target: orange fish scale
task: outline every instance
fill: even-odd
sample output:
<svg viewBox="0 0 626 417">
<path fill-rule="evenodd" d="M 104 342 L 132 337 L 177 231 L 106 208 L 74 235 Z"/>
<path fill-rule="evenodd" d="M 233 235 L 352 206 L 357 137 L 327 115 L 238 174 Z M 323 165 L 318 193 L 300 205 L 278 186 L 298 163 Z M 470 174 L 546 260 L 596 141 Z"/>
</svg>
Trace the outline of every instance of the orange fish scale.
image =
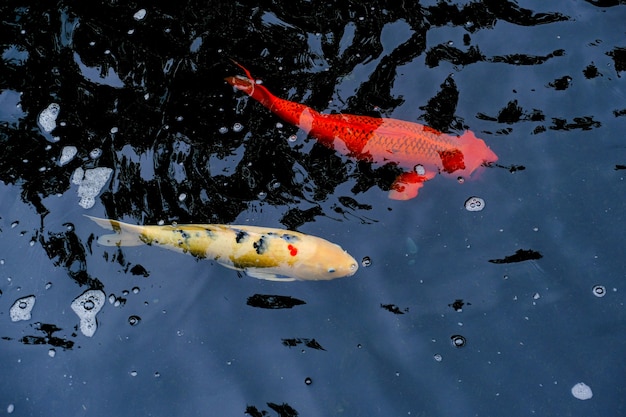
<svg viewBox="0 0 626 417">
<path fill-rule="evenodd" d="M 406 168 L 413 168 L 416 163 L 429 164 L 436 164 L 441 160 L 440 153 L 458 148 L 457 137 L 439 132 L 424 125 L 393 119 L 380 119 L 366 116 L 344 115 L 321 115 L 315 121 L 311 135 L 327 143 L 337 140 L 343 141 L 348 150 L 356 157 L 371 160 L 378 163 L 395 162 Z"/>
</svg>

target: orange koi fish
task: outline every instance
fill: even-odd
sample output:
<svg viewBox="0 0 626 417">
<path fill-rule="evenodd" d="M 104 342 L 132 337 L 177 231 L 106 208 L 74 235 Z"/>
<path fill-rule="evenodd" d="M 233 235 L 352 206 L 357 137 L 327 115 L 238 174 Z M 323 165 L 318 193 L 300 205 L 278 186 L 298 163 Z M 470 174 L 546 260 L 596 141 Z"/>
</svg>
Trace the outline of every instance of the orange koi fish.
<svg viewBox="0 0 626 417">
<path fill-rule="evenodd" d="M 430 180 L 438 173 L 452 175 L 456 178 L 461 177 L 468 177 L 481 166 L 496 162 L 498 158 L 482 139 L 476 138 L 473 132 L 467 131 L 461 136 L 447 134 L 421 124 L 388 118 L 377 118 L 357 115 L 341 114 L 322 114 L 304 105 L 276 97 L 265 87 L 257 82 L 246 68 L 237 63 L 247 76 L 233 76 L 225 78 L 226 82 L 235 88 L 248 94 L 286 122 L 297 126 L 326 146 L 348 156 L 381 165 L 391 163 L 405 170 L 395 180 L 388 195 L 391 199 L 406 200 L 416 197 L 424 182 Z"/>
</svg>

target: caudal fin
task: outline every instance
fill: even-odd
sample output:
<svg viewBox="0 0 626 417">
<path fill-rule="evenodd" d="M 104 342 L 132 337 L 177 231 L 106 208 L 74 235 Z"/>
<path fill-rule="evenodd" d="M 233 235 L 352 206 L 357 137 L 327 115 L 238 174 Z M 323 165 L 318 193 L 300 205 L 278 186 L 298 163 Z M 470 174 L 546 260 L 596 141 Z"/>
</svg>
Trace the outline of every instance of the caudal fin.
<svg viewBox="0 0 626 417">
<path fill-rule="evenodd" d="M 243 70 L 246 76 L 232 76 L 224 78 L 226 82 L 235 88 L 247 94 L 259 102 L 266 107 L 270 108 L 272 103 L 276 98 L 269 90 L 259 83 L 257 83 L 249 71 L 244 66 L 233 60 L 232 61 L 233 63 Z"/>
<path fill-rule="evenodd" d="M 85 216 L 103 228 L 109 230 L 113 230 L 117 233 L 103 235 L 99 237 L 97 241 L 100 245 L 107 246 L 138 246 L 146 243 L 140 239 L 140 230 L 141 226 L 137 226 L 128 224 L 115 220 L 104 219 L 86 215 Z"/>
</svg>

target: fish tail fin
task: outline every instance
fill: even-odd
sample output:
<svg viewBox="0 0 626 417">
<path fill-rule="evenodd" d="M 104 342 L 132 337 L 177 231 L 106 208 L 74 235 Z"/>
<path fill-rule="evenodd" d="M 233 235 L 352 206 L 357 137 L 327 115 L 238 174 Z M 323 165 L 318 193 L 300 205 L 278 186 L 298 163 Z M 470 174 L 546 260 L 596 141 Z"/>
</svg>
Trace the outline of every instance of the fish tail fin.
<svg viewBox="0 0 626 417">
<path fill-rule="evenodd" d="M 140 226 L 136 226 L 128 224 L 115 220 L 106 219 L 85 215 L 87 217 L 103 228 L 109 230 L 113 230 L 116 232 L 112 234 L 106 234 L 99 237 L 97 241 L 100 245 L 107 246 L 138 246 L 146 243 L 141 238 Z"/>
<path fill-rule="evenodd" d="M 231 59 L 232 62 L 244 71 L 245 76 L 230 76 L 225 78 L 226 82 L 235 88 L 247 94 L 268 108 L 276 98 L 272 93 L 259 83 L 257 83 L 248 69 L 236 61 Z"/>
</svg>

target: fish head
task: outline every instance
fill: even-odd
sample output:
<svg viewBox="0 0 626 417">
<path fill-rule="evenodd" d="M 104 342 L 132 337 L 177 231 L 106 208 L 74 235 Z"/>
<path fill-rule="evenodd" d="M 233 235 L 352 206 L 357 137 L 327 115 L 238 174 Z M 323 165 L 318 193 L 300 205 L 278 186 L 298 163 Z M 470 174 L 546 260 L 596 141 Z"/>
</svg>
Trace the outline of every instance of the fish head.
<svg viewBox="0 0 626 417">
<path fill-rule="evenodd" d="M 319 238 L 316 238 L 310 242 L 311 251 L 306 256 L 302 258 L 293 266 L 294 275 L 301 280 L 330 280 L 338 278 L 348 277 L 354 275 L 358 269 L 358 263 L 350 254 L 338 245 Z"/>
<path fill-rule="evenodd" d="M 484 140 L 477 138 L 472 131 L 466 131 L 463 135 L 459 137 L 460 147 L 464 162 L 464 169 L 456 171 L 454 170 L 450 171 L 456 175 L 470 176 L 475 171 L 484 166 L 497 162 L 498 157 L 484 141 Z"/>
</svg>

